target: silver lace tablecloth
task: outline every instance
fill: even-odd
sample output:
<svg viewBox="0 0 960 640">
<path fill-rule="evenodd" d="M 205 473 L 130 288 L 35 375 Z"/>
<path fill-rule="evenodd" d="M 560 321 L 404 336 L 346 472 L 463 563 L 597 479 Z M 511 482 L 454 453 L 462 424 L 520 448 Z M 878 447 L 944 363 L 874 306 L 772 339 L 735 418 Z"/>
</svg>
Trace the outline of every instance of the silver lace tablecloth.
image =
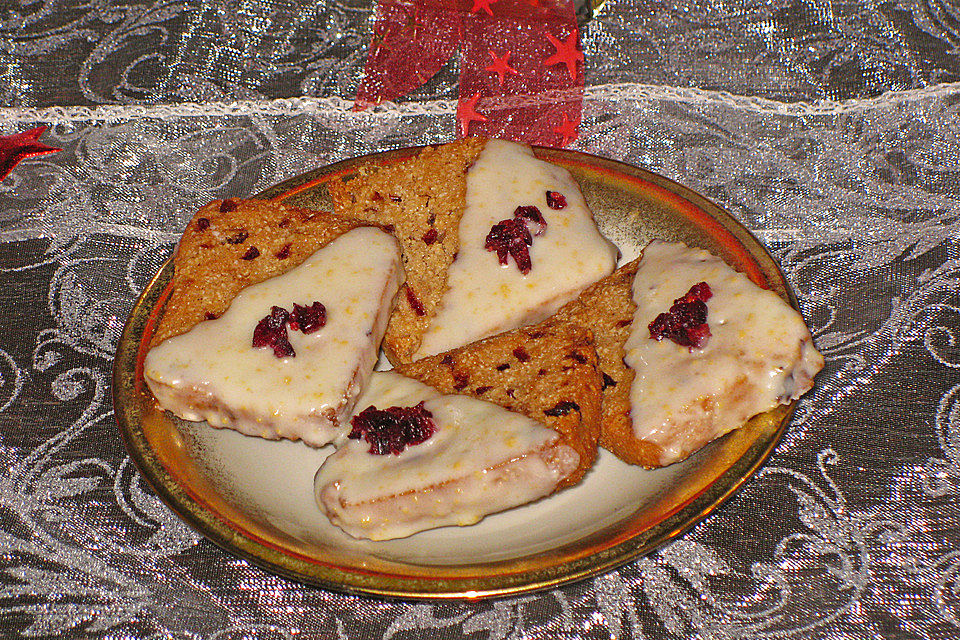
<svg viewBox="0 0 960 640">
<path fill-rule="evenodd" d="M 120 443 L 111 407 L 110 372 L 116 341 L 131 306 L 197 207 L 213 198 L 249 195 L 303 171 L 361 153 L 448 140 L 456 133 L 456 74 L 446 73 L 405 101 L 358 114 L 350 109 L 370 32 L 370 3 L 227 2 L 62 3 L 25 1 L 0 5 L 0 134 L 49 124 L 44 141 L 64 151 L 23 162 L 0 187 L 0 636 L 71 638 L 474 638 L 488 640 L 531 638 L 960 638 L 960 142 L 959 7 L 940 3 L 707 2 L 703 3 L 609 2 L 584 30 L 587 74 L 582 127 L 574 148 L 649 168 L 693 188 L 727 208 L 772 250 L 795 288 L 827 364 L 770 462 L 736 497 L 689 533 L 659 551 L 609 574 L 552 591 L 494 601 L 409 603 L 345 596 L 280 579 L 219 550 L 180 522 L 144 484 Z"/>
</svg>

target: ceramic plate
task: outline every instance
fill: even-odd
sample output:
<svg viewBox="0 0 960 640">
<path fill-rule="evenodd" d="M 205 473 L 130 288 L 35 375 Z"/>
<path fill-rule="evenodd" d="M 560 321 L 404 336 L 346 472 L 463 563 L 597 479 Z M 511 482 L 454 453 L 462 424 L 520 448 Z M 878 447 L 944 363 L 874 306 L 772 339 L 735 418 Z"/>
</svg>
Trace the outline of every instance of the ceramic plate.
<svg viewBox="0 0 960 640">
<path fill-rule="evenodd" d="M 316 450 L 299 443 L 267 441 L 176 419 L 158 410 L 142 379 L 142 360 L 174 269 L 169 262 L 157 274 L 137 302 L 121 338 L 114 369 L 115 408 L 121 432 L 133 459 L 161 498 L 186 521 L 219 546 L 274 573 L 319 586 L 349 592 L 411 598 L 474 598 L 506 595 L 555 586 L 604 572 L 638 557 L 681 534 L 727 499 L 767 458 L 788 423 L 792 404 L 757 417 L 743 428 L 715 442 L 682 463 L 652 471 L 626 465 L 604 450 L 581 484 L 544 500 L 487 518 L 472 527 L 447 527 L 388 542 L 355 541 L 329 523 L 314 502 L 312 478 L 331 448 Z M 678 240 L 710 250 L 762 286 L 769 288 L 797 306 L 775 261 L 746 229 L 713 203 L 666 178 L 618 162 L 570 151 L 537 148 L 537 156 L 566 168 L 577 178 L 603 232 L 621 247 L 624 262 L 635 257 L 649 239 Z M 417 152 L 408 148 L 344 161 L 284 182 L 256 196 L 313 208 L 331 209 L 325 182 L 355 172 L 359 166 L 391 163 Z"/>
</svg>

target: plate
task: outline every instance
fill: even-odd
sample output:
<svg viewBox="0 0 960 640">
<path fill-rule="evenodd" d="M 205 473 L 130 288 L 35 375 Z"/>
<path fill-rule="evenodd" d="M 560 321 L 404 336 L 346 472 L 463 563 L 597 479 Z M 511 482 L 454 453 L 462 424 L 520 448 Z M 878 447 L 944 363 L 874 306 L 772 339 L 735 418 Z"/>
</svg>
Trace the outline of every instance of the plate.
<svg viewBox="0 0 960 640">
<path fill-rule="evenodd" d="M 776 445 L 788 423 L 794 405 L 784 406 L 758 417 L 679 464 L 652 471 L 626 465 L 604 450 L 581 484 L 533 504 L 491 516 L 471 527 L 448 527 L 420 533 L 405 539 L 380 542 L 354 540 L 329 523 L 314 502 L 312 478 L 331 448 L 317 450 L 292 441 L 267 441 L 176 419 L 158 409 L 142 378 L 142 362 L 157 316 L 163 306 L 173 270 L 169 262 L 161 268 L 136 303 L 120 341 L 114 365 L 114 401 L 120 432 L 132 457 L 153 489 L 179 516 L 220 547 L 271 572 L 317 586 L 346 592 L 405 598 L 476 598 L 502 596 L 553 587 L 605 572 L 641 556 L 682 534 L 720 505 L 758 469 Z M 775 261 L 744 227 L 713 203 L 677 183 L 637 167 L 572 151 L 537 147 L 536 156 L 568 169 L 577 179 L 602 231 L 622 248 L 624 262 L 635 257 L 649 239 L 677 240 L 707 249 L 796 307 L 796 301 Z M 325 182 L 356 172 L 360 166 L 392 163 L 416 153 L 418 149 L 404 149 L 347 160 L 296 177 L 255 196 L 312 208 L 331 209 Z"/>
</svg>

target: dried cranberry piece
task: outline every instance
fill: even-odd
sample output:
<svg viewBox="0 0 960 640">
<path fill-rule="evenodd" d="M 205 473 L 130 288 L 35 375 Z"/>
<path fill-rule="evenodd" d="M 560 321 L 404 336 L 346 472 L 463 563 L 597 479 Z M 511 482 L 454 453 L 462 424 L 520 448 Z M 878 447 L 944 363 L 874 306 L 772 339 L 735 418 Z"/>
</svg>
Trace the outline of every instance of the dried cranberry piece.
<svg viewBox="0 0 960 640">
<path fill-rule="evenodd" d="M 248 237 L 248 233 L 244 230 L 239 230 L 236 234 L 232 236 L 227 238 L 226 241 L 229 244 L 240 244 L 244 242 Z"/>
<path fill-rule="evenodd" d="M 422 237 L 423 242 L 428 245 L 430 245 L 436 242 L 438 238 L 438 233 L 436 228 L 430 228 Z"/>
<path fill-rule="evenodd" d="M 556 191 L 546 191 L 546 200 L 548 207 L 554 210 L 559 210 L 564 209 L 567 205 L 567 201 L 564 195 Z"/>
<path fill-rule="evenodd" d="M 522 345 L 515 348 L 512 352 L 519 362 L 525 362 L 529 361 L 531 357 Z"/>
<path fill-rule="evenodd" d="M 713 295 L 707 283 L 701 282 L 692 286 L 684 296 L 675 300 L 669 311 L 658 315 L 648 326 L 651 338 L 660 341 L 664 338 L 668 338 L 680 346 L 685 346 L 691 349 L 704 347 L 711 335 L 709 327 L 706 323 L 708 311 L 706 303 Z"/>
<path fill-rule="evenodd" d="M 368 452 L 377 455 L 393 454 L 398 456 L 406 447 L 419 444 L 430 438 L 436 432 L 436 426 L 432 418 L 432 413 L 425 409 L 423 401 L 413 407 L 392 406 L 382 411 L 373 406 L 368 407 L 355 416 L 351 421 L 352 427 L 348 437 L 352 439 L 363 439 L 371 445 Z"/>
<path fill-rule="evenodd" d="M 290 319 L 290 315 L 283 307 L 273 306 L 270 314 L 259 321 L 254 330 L 252 347 L 272 347 L 275 357 L 295 357 L 295 352 L 289 341 L 286 330 L 286 325 Z"/>
<path fill-rule="evenodd" d="M 221 204 L 219 208 L 220 212 L 230 212 L 236 210 L 238 207 L 238 202 L 232 199 L 225 199 Z"/>
<path fill-rule="evenodd" d="M 575 401 L 560 401 L 553 407 L 544 411 L 544 414 L 551 417 L 557 417 L 565 415 L 573 411 L 581 411 L 580 407 Z"/>
<path fill-rule="evenodd" d="M 296 329 L 305 334 L 313 333 L 323 327 L 326 323 L 326 311 L 323 304 L 315 301 L 311 306 L 302 306 L 294 303 L 291 316 L 292 318 L 291 327 L 296 323 Z"/>
<path fill-rule="evenodd" d="M 210 225 L 209 219 L 205 217 L 200 217 L 197 221 L 197 225 L 198 229 L 202 231 L 208 229 Z"/>
<path fill-rule="evenodd" d="M 532 238 L 523 218 L 515 218 L 502 221 L 494 225 L 485 240 L 485 249 L 489 251 L 496 251 L 500 265 L 508 264 L 508 255 L 512 256 L 522 274 L 527 274 L 532 268 L 529 252 L 527 247 L 532 245 Z"/>
<path fill-rule="evenodd" d="M 707 342 L 711 335 L 709 327 L 706 323 L 703 323 L 687 330 L 687 338 L 691 344 L 689 346 L 700 348 L 706 345 Z"/>
<path fill-rule="evenodd" d="M 254 246 L 250 246 L 241 258 L 248 261 L 255 259 L 260 256 L 260 251 Z"/>
<path fill-rule="evenodd" d="M 411 308 L 417 316 L 425 316 L 426 314 L 425 308 L 411 287 L 407 286 L 406 289 L 406 297 Z"/>
<path fill-rule="evenodd" d="M 690 301 L 696 299 L 706 302 L 708 300 L 712 297 L 712 291 L 706 282 L 701 282 L 692 286 L 683 299 L 685 301 Z"/>
<path fill-rule="evenodd" d="M 547 224 L 540 210 L 535 206 L 530 205 L 517 207 L 514 213 L 514 218 L 520 218 L 529 220 L 538 224 L 538 229 L 534 235 L 539 236 L 546 230 Z"/>
<path fill-rule="evenodd" d="M 275 254 L 276 258 L 282 260 L 287 259 L 290 255 L 291 243 L 287 243 Z"/>
</svg>

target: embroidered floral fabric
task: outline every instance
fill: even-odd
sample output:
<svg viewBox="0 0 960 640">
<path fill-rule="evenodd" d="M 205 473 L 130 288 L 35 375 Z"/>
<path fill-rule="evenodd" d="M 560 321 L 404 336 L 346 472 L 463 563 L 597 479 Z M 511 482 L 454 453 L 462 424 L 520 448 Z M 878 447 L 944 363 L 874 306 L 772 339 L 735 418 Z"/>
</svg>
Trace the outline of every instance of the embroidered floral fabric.
<svg viewBox="0 0 960 640">
<path fill-rule="evenodd" d="M 573 148 L 646 167 L 702 192 L 746 224 L 775 255 L 794 287 L 827 363 L 814 391 L 803 399 L 782 444 L 762 471 L 723 508 L 666 548 L 613 572 L 553 591 L 494 601 L 417 603 L 358 598 L 307 587 L 266 573 L 204 541 L 160 503 L 130 462 L 119 439 L 111 405 L 110 375 L 114 348 L 130 308 L 196 208 L 212 198 L 248 195 L 311 168 L 362 153 L 449 140 L 457 129 L 456 73 L 451 68 L 401 102 L 358 113 L 351 109 L 372 23 L 369 2 L 332 3 L 110 3 L 68 11 L 52 2 L 19 4 L 2 17 L 3 99 L 0 133 L 51 126 L 41 140 L 64 151 L 23 161 L 0 185 L 0 534 L 0 635 L 46 638 L 577 638 L 950 638 L 960 635 L 960 348 L 960 132 L 958 110 L 956 6 L 928 4 L 688 3 L 608 2 L 585 28 L 586 77 L 580 131 Z"/>
</svg>

